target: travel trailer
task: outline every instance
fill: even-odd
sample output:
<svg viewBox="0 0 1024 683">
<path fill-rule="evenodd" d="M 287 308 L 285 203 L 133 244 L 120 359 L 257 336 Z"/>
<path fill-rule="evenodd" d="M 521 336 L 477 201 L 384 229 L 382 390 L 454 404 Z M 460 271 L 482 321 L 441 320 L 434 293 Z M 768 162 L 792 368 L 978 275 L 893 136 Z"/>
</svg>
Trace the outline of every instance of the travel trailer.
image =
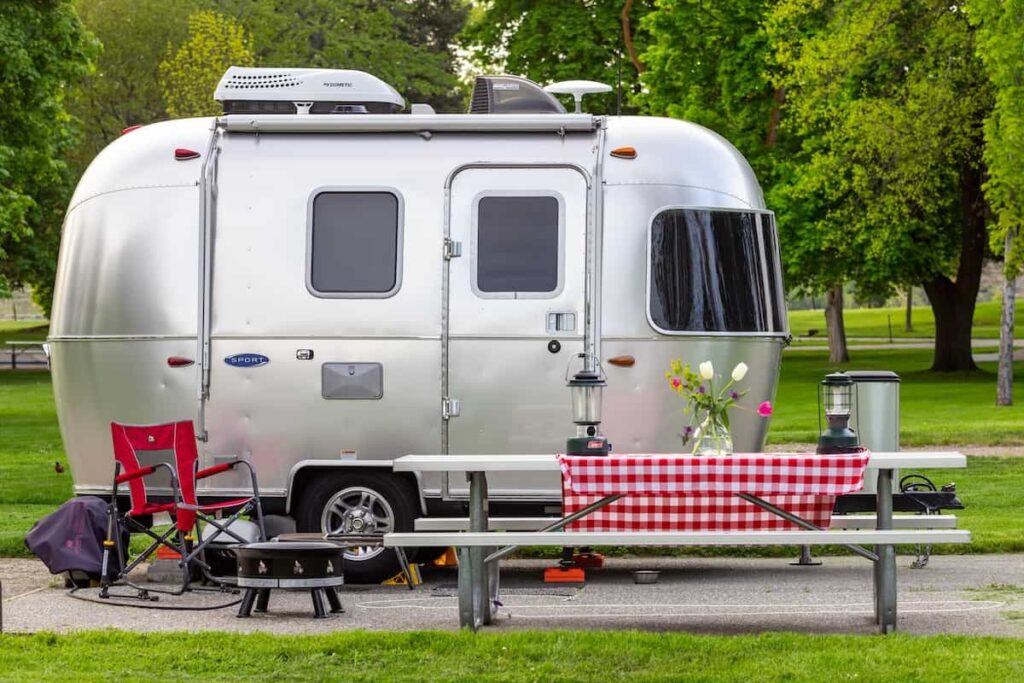
<svg viewBox="0 0 1024 683">
<path fill-rule="evenodd" d="M 773 398 L 787 329 L 775 223 L 747 161 L 728 141 L 699 125 L 671 119 L 568 113 L 549 90 L 582 96 L 601 87 L 576 81 L 545 90 L 525 79 L 503 76 L 478 78 L 468 114 L 436 114 L 428 105 L 411 105 L 380 79 L 352 70 L 230 68 L 216 91 L 225 115 L 154 123 L 126 133 L 95 158 L 75 190 L 63 230 L 49 343 L 57 409 L 77 495 L 108 493 L 113 465 L 109 424 L 194 420 L 203 467 L 240 456 L 256 467 L 266 511 L 293 516 L 299 530 L 411 530 L 417 516 L 462 514 L 468 488 L 464 475 L 396 475 L 390 462 L 404 454 L 560 453 L 574 431 L 567 380 L 583 368 L 606 378 L 602 431 L 617 452 L 679 452 L 683 406 L 664 380 L 671 359 L 712 363 L 724 375 L 740 360 L 748 364 L 746 407 Z M 490 479 L 491 514 L 557 514 L 561 498 L 558 477 L 510 474 Z M 760 450 L 768 425 L 755 411 L 738 409 L 731 416 L 736 451 Z M 392 572 L 391 555 L 377 549 L 355 554 L 345 569 L 353 580 L 374 580 Z M 249 489 L 242 474 L 217 476 L 205 499 L 231 498 Z"/>
</svg>

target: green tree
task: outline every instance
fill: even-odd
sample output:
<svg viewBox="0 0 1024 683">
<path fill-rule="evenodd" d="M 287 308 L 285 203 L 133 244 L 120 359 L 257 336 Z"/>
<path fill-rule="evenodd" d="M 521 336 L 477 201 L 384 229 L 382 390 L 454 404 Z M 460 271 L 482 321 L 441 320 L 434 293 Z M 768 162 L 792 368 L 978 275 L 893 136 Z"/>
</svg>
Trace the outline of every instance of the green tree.
<svg viewBox="0 0 1024 683">
<path fill-rule="evenodd" d="M 391 84 L 410 101 L 434 103 L 440 111 L 460 107 L 463 97 L 450 44 L 465 18 L 466 4 L 457 0 L 390 2 L 364 0 L 212 0 L 220 11 L 234 17 L 252 33 L 257 61 L 261 66 L 359 69 L 371 73 Z"/>
<path fill-rule="evenodd" d="M 1013 337 L 1016 293 L 1015 280 L 1024 267 L 1024 252 L 1021 242 L 1024 225 L 1024 2 L 1020 0 L 971 0 L 967 7 L 970 18 L 978 27 L 977 52 L 984 63 L 995 92 L 993 109 L 985 122 L 985 139 L 984 158 L 988 171 L 988 179 L 984 186 L 985 195 L 994 212 L 990 243 L 993 251 L 1003 254 L 1005 279 L 1002 306 L 1002 327 L 997 389 L 997 405 L 1012 405 L 1013 361 Z"/>
<path fill-rule="evenodd" d="M 220 106 L 212 99 L 215 89 L 226 69 L 231 65 L 252 66 L 255 62 L 251 39 L 243 27 L 234 20 L 212 11 L 204 10 L 189 16 L 189 38 L 159 67 L 160 79 L 168 114 L 173 117 L 210 116 L 221 114 Z"/>
<path fill-rule="evenodd" d="M 641 57 L 648 70 L 642 75 L 644 90 L 637 98 L 650 113 L 689 120 L 713 129 L 735 144 L 750 162 L 778 217 L 786 284 L 792 292 L 805 293 L 826 292 L 826 315 L 831 363 L 849 360 L 842 314 L 843 284 L 851 277 L 847 242 L 818 228 L 826 208 L 791 183 L 798 165 L 802 140 L 783 117 L 786 87 L 772 80 L 775 68 L 774 47 L 762 21 L 777 0 L 731 0 L 714 4 L 701 0 L 661 0 L 642 22 L 649 35 L 648 47 Z M 782 186 L 787 192 L 773 191 Z"/>
<path fill-rule="evenodd" d="M 991 247 L 1002 253 L 1007 235 L 1019 237 L 1024 223 L 1024 0 L 972 0 L 967 6 L 969 15 L 978 28 L 977 53 L 982 60 L 994 88 L 994 106 L 985 121 L 985 139 L 984 158 L 989 174 L 983 190 L 994 214 Z M 1004 254 L 1008 273 L 1016 275 L 1024 268 L 1024 246 L 1019 239 L 1012 239 L 1009 250 Z"/>
<path fill-rule="evenodd" d="M 58 0 L 36 0 L 31 2 L 0 3 L 0 190 L 0 292 L 8 292 L 10 286 L 31 285 L 37 302 L 48 312 L 51 301 L 56 249 L 62 217 L 70 191 L 71 177 L 63 156 L 76 140 L 75 122 L 65 109 L 66 90 L 87 73 L 97 48 L 94 38 L 84 29 L 70 2 Z"/>
<path fill-rule="evenodd" d="M 709 127 L 736 145 L 752 164 L 762 183 L 768 184 L 775 167 L 771 157 L 786 148 L 786 141 L 779 138 L 780 106 L 782 95 L 770 80 L 773 52 L 761 22 L 765 10 L 774 4 L 774 0 L 734 0 L 712 4 L 704 0 L 660 0 L 655 11 L 648 14 L 641 25 L 649 35 L 648 47 L 640 58 L 647 68 L 643 76 L 644 92 L 637 97 L 650 113 L 688 120 Z"/>
<path fill-rule="evenodd" d="M 802 143 L 794 173 L 778 191 L 815 209 L 806 228 L 836 247 L 862 292 L 885 291 L 895 285 L 920 282 L 928 295 L 937 325 L 933 370 L 958 371 L 975 368 L 971 352 L 971 325 L 987 242 L 987 207 L 981 189 L 985 171 L 981 156 L 983 123 L 992 106 L 991 86 L 974 51 L 974 31 L 960 6 L 937 0 L 878 0 L 868 3 L 851 0 L 780 0 L 766 21 L 780 68 L 776 82 L 786 89 L 786 110 Z"/>
<path fill-rule="evenodd" d="M 187 38 L 187 18 L 205 4 L 205 0 L 75 0 L 75 5 L 84 25 L 102 42 L 103 48 L 96 62 L 96 68 L 71 95 L 68 108 L 83 122 L 83 138 L 76 150 L 72 162 L 78 173 L 82 172 L 91 160 L 127 127 L 167 119 L 168 115 L 157 73 L 162 60 Z"/>
<path fill-rule="evenodd" d="M 526 77 L 543 84 L 558 81 L 578 79 L 596 80 L 614 86 L 621 81 L 624 112 L 636 110 L 630 99 L 641 92 L 640 75 L 644 65 L 631 56 L 631 51 L 640 54 L 646 48 L 648 37 L 642 19 L 652 9 L 653 1 L 591 0 L 494 0 L 479 7 L 472 16 L 461 40 L 478 66 L 485 71 L 501 70 Z M 599 113 L 615 113 L 619 104 L 614 92 L 607 95 L 587 97 L 587 110 Z"/>
</svg>

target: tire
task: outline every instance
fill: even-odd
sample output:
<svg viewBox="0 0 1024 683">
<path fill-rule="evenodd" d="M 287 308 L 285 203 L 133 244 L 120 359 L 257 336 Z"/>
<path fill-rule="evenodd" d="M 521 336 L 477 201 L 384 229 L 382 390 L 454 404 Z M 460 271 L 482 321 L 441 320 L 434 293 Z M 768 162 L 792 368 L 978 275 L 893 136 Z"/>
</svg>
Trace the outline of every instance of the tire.
<svg viewBox="0 0 1024 683">
<path fill-rule="evenodd" d="M 297 529 L 301 532 L 357 532 L 360 524 L 366 533 L 409 532 L 413 530 L 417 507 L 415 493 L 410 485 L 393 475 L 374 471 L 344 471 L 319 474 L 304 487 L 301 502 L 295 516 Z M 378 583 L 397 574 L 400 569 L 396 554 L 390 549 L 369 547 L 345 553 L 344 571 L 346 583 Z"/>
</svg>

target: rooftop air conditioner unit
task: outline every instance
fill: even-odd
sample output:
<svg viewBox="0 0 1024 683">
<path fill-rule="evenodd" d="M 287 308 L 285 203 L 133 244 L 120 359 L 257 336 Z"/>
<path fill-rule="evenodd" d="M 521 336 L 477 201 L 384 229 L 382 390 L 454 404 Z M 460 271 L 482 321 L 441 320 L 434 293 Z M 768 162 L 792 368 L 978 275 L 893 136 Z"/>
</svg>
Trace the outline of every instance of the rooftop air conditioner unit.
<svg viewBox="0 0 1024 683">
<path fill-rule="evenodd" d="M 566 110 L 556 98 L 546 92 L 538 84 L 523 78 L 512 76 L 483 76 L 476 77 L 469 114 L 565 114 Z"/>
<path fill-rule="evenodd" d="M 283 68 L 256 68 L 231 66 L 224 74 L 214 94 L 214 99 L 222 103 L 224 114 L 392 114 L 404 109 L 404 100 L 395 89 L 380 79 L 364 72 L 352 70 Z"/>
</svg>

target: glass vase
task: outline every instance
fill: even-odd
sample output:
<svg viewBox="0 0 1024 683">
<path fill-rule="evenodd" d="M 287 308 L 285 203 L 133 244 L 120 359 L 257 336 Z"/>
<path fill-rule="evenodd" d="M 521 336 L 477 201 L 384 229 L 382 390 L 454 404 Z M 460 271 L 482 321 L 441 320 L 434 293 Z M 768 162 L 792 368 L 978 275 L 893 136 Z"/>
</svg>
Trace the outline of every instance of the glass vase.
<svg viewBox="0 0 1024 683">
<path fill-rule="evenodd" d="M 709 414 L 697 429 L 694 435 L 695 444 L 693 450 L 693 455 L 700 456 L 727 456 L 733 454 L 733 444 L 729 428 L 725 425 L 720 416 Z"/>
</svg>

